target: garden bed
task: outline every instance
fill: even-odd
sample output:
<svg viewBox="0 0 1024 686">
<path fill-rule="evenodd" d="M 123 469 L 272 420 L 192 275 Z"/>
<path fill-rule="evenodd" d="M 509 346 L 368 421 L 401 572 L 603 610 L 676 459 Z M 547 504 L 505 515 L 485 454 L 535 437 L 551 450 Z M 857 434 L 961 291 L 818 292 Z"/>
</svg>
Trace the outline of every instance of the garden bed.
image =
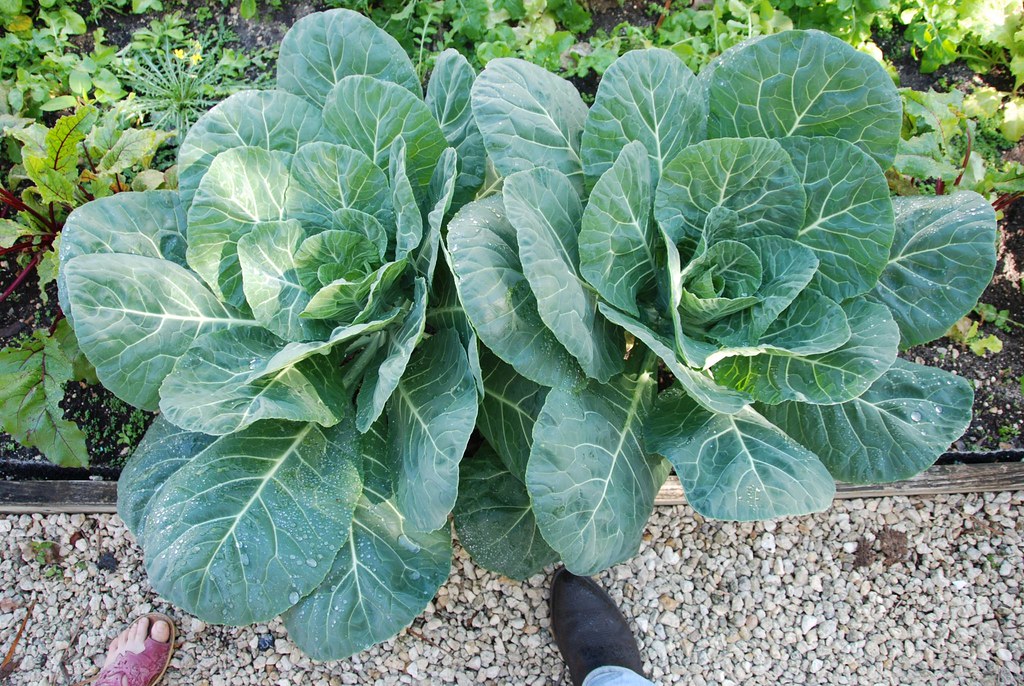
<svg viewBox="0 0 1024 686">
<path fill-rule="evenodd" d="M 1018 327 L 1001 332 L 988 322 L 980 326 L 982 335 L 995 334 L 1002 340 L 1003 351 L 981 357 L 946 339 L 905 351 L 905 358 L 949 370 L 973 382 L 976 390 L 973 421 L 965 434 L 938 463 L 990 463 L 997 454 L 999 460 L 1020 460 L 1024 452 L 1024 394 L 1024 331 Z M 0 432 L 0 479 L 17 481 L 52 480 L 92 483 L 88 479 L 116 480 L 121 465 L 144 434 L 153 415 L 130 407 L 99 386 L 71 382 L 61 407 L 85 432 L 91 466 L 90 470 L 61 471 L 49 466 L 36 450 L 22 447 L 9 436 Z M 1024 254 L 1024 208 L 1019 202 L 1008 210 L 1001 224 L 1002 236 L 995 278 L 980 301 L 1011 313 L 1024 312 L 1024 284 L 1021 280 L 1021 261 Z M 223 20 L 237 33 L 242 47 L 263 48 L 276 44 L 286 29 L 302 14 L 320 7 L 289 5 L 252 22 L 241 19 L 234 6 L 226 13 L 219 3 L 210 3 L 193 29 L 197 32 L 214 29 Z M 0 346 L 33 330 L 50 326 L 56 314 L 56 298 L 52 288 L 46 304 L 33 289 L 21 289 L 4 306 L 5 324 L 0 330 Z M 939 84 L 955 87 L 970 82 L 976 75 L 961 64 L 954 64 L 930 75 L 922 75 L 903 41 L 893 35 L 877 41 L 896 66 L 903 83 L 921 90 Z M 590 3 L 594 21 L 591 31 L 611 31 L 623 21 L 641 27 L 656 22 L 643 3 L 627 2 L 620 6 L 616 3 Z M 107 14 L 100 23 L 107 29 L 110 42 L 124 44 L 131 38 L 132 32 L 146 25 L 150 17 Z M 15 272 L 13 261 L 0 261 L 0 283 L 10 283 Z M 575 81 L 592 95 L 596 88 L 597 77 L 592 75 Z M 997 73 L 990 78 L 1003 78 Z"/>
</svg>

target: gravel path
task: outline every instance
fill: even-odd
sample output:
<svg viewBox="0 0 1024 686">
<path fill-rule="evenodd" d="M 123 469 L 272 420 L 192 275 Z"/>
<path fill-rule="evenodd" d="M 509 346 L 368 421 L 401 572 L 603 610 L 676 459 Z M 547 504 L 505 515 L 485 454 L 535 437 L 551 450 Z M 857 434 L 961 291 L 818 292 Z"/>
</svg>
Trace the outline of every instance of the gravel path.
<svg viewBox="0 0 1024 686">
<path fill-rule="evenodd" d="M 860 684 L 1024 685 L 1024 596 L 1024 493 L 839 501 L 827 514 L 751 525 L 705 521 L 686 507 L 657 509 L 638 556 L 600 577 L 634 622 L 651 675 L 661 684 L 719 685 Z M 545 575 L 517 584 L 476 568 L 459 549 L 450 579 L 424 615 L 395 639 L 342 663 L 311 663 L 285 636 L 281 622 L 242 628 L 213 627 L 174 610 L 155 597 L 146 582 L 138 549 L 116 516 L 39 515 L 0 517 L 0 535 L 8 542 L 0 559 L 0 655 L 6 651 L 32 597 L 39 602 L 16 654 L 24 659 L 7 684 L 66 685 L 95 674 L 108 640 L 131 618 L 156 608 L 179 617 L 180 645 L 164 683 L 197 686 L 383 684 L 569 684 L 548 632 Z M 33 541 L 55 541 L 58 557 L 48 552 Z"/>
</svg>

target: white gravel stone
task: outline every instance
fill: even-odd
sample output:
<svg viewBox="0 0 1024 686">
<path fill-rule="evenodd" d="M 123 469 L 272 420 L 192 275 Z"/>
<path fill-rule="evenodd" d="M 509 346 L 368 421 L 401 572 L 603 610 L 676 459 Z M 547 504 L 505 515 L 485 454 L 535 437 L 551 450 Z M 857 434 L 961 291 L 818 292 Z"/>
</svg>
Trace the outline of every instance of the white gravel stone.
<svg viewBox="0 0 1024 686">
<path fill-rule="evenodd" d="M 749 524 L 707 521 L 687 507 L 657 508 L 637 556 L 598 577 L 631 620 L 650 676 L 660 684 L 772 686 L 783 684 L 936 684 L 940 686 L 1005 686 L 1024 681 L 1018 658 L 1024 653 L 1024 513 L 1024 492 L 999 494 L 838 501 L 828 513 Z M 546 573 L 518 583 L 480 569 L 457 547 L 452 576 L 413 629 L 346 661 L 318 664 L 300 653 L 279 620 L 250 627 L 219 627 L 188 616 L 156 597 L 146 581 L 139 550 L 117 516 L 21 515 L 0 517 L 0 530 L 8 544 L 0 552 L 0 652 L 6 650 L 33 596 L 38 603 L 17 651 L 23 663 L 4 685 L 71 684 L 95 675 L 110 639 L 132 619 L 149 611 L 165 611 L 177 619 L 180 643 L 163 683 L 169 686 L 341 686 L 351 684 L 406 684 L 530 686 L 566 685 L 569 680 L 549 634 Z M 859 540 L 874 544 L 885 526 L 906 534 L 910 557 L 888 566 L 881 554 L 867 568 L 853 565 Z M 22 554 L 36 539 L 56 542 L 62 559 L 49 568 Z M 116 571 L 101 571 L 95 563 L 107 551 L 119 561 Z M 275 638 L 273 649 L 259 651 L 259 638 L 268 634 Z"/>
</svg>

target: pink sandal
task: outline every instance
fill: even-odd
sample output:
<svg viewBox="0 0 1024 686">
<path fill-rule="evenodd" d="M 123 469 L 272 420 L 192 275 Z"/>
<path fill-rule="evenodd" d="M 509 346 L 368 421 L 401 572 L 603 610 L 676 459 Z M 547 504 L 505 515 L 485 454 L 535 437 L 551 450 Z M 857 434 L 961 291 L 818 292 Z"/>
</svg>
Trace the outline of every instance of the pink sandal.
<svg viewBox="0 0 1024 686">
<path fill-rule="evenodd" d="M 169 664 L 176 639 L 176 629 L 174 623 L 168 616 L 158 613 L 151 613 L 145 616 L 150 620 L 150 630 L 156 621 L 165 621 L 171 629 L 168 643 L 162 643 L 148 637 L 146 638 L 143 651 L 139 653 L 124 652 L 112 663 L 104 667 L 99 674 L 90 683 L 94 686 L 122 686 L 122 678 L 126 679 L 127 686 L 153 686 L 163 677 Z"/>
</svg>

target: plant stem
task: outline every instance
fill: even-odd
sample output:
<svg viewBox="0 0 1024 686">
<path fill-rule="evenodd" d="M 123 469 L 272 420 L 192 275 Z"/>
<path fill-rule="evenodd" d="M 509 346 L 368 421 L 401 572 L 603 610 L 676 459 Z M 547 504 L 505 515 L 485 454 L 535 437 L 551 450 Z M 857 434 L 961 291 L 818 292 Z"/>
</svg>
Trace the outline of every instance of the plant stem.
<svg viewBox="0 0 1024 686">
<path fill-rule="evenodd" d="M 16 252 L 21 252 L 38 247 L 34 244 L 30 242 L 28 243 L 19 243 L 7 248 L 0 249 L 0 256 Z"/>
<path fill-rule="evenodd" d="M 40 224 L 44 228 L 51 233 L 55 233 L 60 230 L 56 225 L 51 223 L 47 218 L 26 204 L 13 194 L 4 189 L 0 189 L 0 200 L 8 205 L 17 212 L 26 212 L 35 218 Z"/>
<path fill-rule="evenodd" d="M 954 186 L 959 186 L 967 169 L 972 150 L 973 138 L 969 124 L 966 128 L 967 140 L 966 150 L 962 164 L 962 169 L 954 182 Z"/>
<path fill-rule="evenodd" d="M 347 389 L 351 389 L 355 383 L 362 375 L 366 368 L 375 356 L 381 344 L 381 334 L 378 333 L 364 350 L 359 353 L 355 359 L 351 361 L 342 380 L 342 385 Z"/>
<path fill-rule="evenodd" d="M 22 270 L 14 281 L 0 296 L 0 302 L 5 301 L 10 295 L 28 276 L 34 269 L 42 259 L 43 253 L 41 252 L 36 254 L 27 266 Z"/>
</svg>

